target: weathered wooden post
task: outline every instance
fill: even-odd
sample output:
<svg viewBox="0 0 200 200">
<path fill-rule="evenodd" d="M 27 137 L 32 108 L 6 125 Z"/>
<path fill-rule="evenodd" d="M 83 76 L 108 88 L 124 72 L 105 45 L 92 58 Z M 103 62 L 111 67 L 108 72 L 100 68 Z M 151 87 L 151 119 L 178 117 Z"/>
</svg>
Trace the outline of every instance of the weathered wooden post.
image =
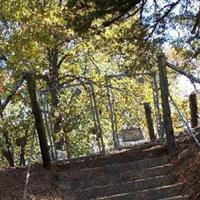
<svg viewBox="0 0 200 200">
<path fill-rule="evenodd" d="M 189 105 L 190 109 L 191 121 L 191 127 L 194 128 L 198 126 L 198 109 L 197 102 L 197 98 L 195 93 L 191 93 L 189 97 Z"/>
<path fill-rule="evenodd" d="M 156 137 L 154 131 L 152 116 L 151 108 L 149 103 L 144 103 L 144 107 L 145 111 L 146 119 L 148 130 L 149 136 L 151 141 L 155 141 L 156 139 Z"/>
<path fill-rule="evenodd" d="M 176 149 L 174 133 L 171 116 L 171 112 L 169 102 L 169 92 L 167 75 L 166 66 L 166 59 L 164 54 L 162 53 L 158 55 L 158 62 L 160 81 L 160 86 L 162 103 L 163 117 L 163 122 L 164 130 L 166 135 L 167 143 L 167 149 L 169 154 L 172 154 L 175 150 Z"/>
<path fill-rule="evenodd" d="M 157 126 L 157 131 L 160 142 L 163 143 L 164 139 L 164 135 L 163 126 L 162 118 L 160 110 L 160 105 L 159 94 L 159 90 L 158 86 L 156 73 L 155 72 L 152 76 L 153 79 L 152 82 L 153 93 L 154 103 L 156 114 L 155 112 L 156 116 Z"/>
<path fill-rule="evenodd" d="M 42 117 L 42 114 L 37 100 L 36 89 L 36 84 L 35 79 L 33 73 L 26 73 L 25 77 L 27 81 L 27 84 L 30 97 L 32 110 L 35 120 L 35 126 L 38 134 L 41 151 L 43 163 L 44 168 L 46 169 L 50 169 L 51 167 L 51 161 L 48 149 L 47 139 L 46 136 L 44 124 Z"/>
</svg>

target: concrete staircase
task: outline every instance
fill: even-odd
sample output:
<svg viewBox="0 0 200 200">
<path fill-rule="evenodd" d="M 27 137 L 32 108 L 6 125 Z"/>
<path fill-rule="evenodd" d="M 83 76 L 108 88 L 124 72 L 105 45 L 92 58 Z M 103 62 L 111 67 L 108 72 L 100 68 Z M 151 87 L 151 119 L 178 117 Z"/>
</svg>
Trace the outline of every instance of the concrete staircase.
<svg viewBox="0 0 200 200">
<path fill-rule="evenodd" d="M 177 182 L 177 177 L 173 172 L 173 165 L 169 164 L 167 155 L 164 148 L 160 147 L 154 148 L 150 147 L 142 148 L 137 151 L 133 151 L 132 154 L 127 152 L 119 153 L 117 157 L 114 155 L 110 157 L 96 161 L 96 167 L 94 162 L 92 165 L 83 169 L 77 170 L 73 170 L 67 174 L 64 171 L 58 174 L 59 187 L 65 190 L 69 190 L 73 191 L 77 200 L 187 200 L 188 196 L 183 196 L 183 184 Z M 62 169 L 65 169 L 64 165 L 62 165 Z"/>
</svg>

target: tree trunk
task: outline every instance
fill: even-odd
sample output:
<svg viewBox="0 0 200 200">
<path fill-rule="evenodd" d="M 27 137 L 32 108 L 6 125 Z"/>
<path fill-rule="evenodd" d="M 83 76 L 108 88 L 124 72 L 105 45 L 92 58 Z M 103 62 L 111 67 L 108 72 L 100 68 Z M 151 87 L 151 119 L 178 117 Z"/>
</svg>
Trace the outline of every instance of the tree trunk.
<svg viewBox="0 0 200 200">
<path fill-rule="evenodd" d="M 194 128 L 198 126 L 198 109 L 197 102 L 197 98 L 195 93 L 192 93 L 191 95 L 190 93 L 189 100 L 190 113 L 191 117 L 191 127 Z"/>
<path fill-rule="evenodd" d="M 152 116 L 151 108 L 149 103 L 144 103 L 144 106 L 146 118 L 148 128 L 149 136 L 149 137 L 151 141 L 155 141 L 156 139 L 156 137 L 154 131 Z"/>
<path fill-rule="evenodd" d="M 49 69 L 50 74 L 49 75 L 49 85 L 52 101 L 52 105 L 55 107 L 57 107 L 59 103 L 59 74 L 58 57 L 58 49 L 55 47 L 56 48 L 48 49 L 48 53 Z"/>
<path fill-rule="evenodd" d="M 5 130 L 3 133 L 3 136 L 5 140 L 6 147 L 2 152 L 3 155 L 7 160 L 10 166 L 13 166 L 11 167 L 15 166 L 14 159 L 14 153 L 11 142 L 10 141 L 8 134 L 9 133 Z"/>
<path fill-rule="evenodd" d="M 13 167 L 15 166 L 14 161 L 14 155 L 12 150 L 10 149 L 6 149 L 8 150 L 4 150 L 2 151 L 3 155 L 7 160 L 10 166 Z"/>
<path fill-rule="evenodd" d="M 59 100 L 59 90 L 60 92 L 59 87 L 58 78 L 59 74 L 58 76 L 58 71 L 54 70 L 51 70 L 50 75 L 49 88 L 51 89 L 50 92 L 52 101 L 52 105 L 55 107 L 57 107 L 58 106 L 60 101 Z"/>
<path fill-rule="evenodd" d="M 27 136 L 22 136 L 24 137 L 17 138 L 16 141 L 16 145 L 20 147 L 20 161 L 19 165 L 21 166 L 21 165 L 25 166 L 25 147 L 27 143 Z M 27 135 L 28 130 L 27 128 L 26 133 Z"/>
<path fill-rule="evenodd" d="M 59 63 L 58 58 L 58 50 L 56 47 L 52 47 L 54 48 L 48 49 L 48 54 L 49 68 L 49 78 L 48 85 L 50 89 L 51 100 L 52 104 L 51 118 L 52 122 L 52 136 L 54 143 L 56 143 L 58 142 L 58 138 L 56 137 L 56 133 L 58 133 L 61 129 L 61 127 L 62 117 L 60 113 L 59 114 L 57 117 L 55 114 L 60 102 L 60 98 L 59 75 L 59 67 L 61 67 L 57 64 Z M 59 138 L 60 141 L 63 138 Z"/>
<path fill-rule="evenodd" d="M 51 161 L 49 153 L 48 148 L 47 140 L 45 131 L 44 124 L 42 117 L 42 114 L 37 100 L 36 89 L 36 85 L 34 77 L 32 73 L 27 73 L 26 76 L 26 78 L 28 86 L 29 95 L 30 95 L 32 111 L 35 119 L 35 125 L 39 138 L 39 140 L 41 151 L 43 163 L 44 168 L 46 169 L 50 169 L 51 167 Z"/>
<path fill-rule="evenodd" d="M 169 102 L 169 95 L 168 82 L 166 68 L 166 63 L 165 56 L 164 54 L 160 54 L 158 57 L 158 65 L 159 69 L 160 83 L 161 94 L 162 104 L 163 114 L 164 130 L 166 135 L 167 141 L 167 149 L 169 154 L 173 154 L 174 153 L 176 148 L 175 143 L 174 131 L 173 128 L 171 116 L 171 112 Z"/>
<path fill-rule="evenodd" d="M 20 153 L 20 164 L 18 165 L 22 166 L 25 166 L 25 146 L 21 146 Z"/>
<path fill-rule="evenodd" d="M 71 141 L 70 140 L 69 133 L 65 133 L 65 137 L 66 147 L 67 155 L 68 159 L 72 157 L 71 149 L 70 144 Z"/>
</svg>

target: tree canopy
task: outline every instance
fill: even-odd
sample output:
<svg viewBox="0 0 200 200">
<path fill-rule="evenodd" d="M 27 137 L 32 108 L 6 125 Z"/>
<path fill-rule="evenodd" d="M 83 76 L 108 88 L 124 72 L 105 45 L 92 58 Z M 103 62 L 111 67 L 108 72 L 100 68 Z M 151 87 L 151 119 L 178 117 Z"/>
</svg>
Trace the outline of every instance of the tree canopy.
<svg viewBox="0 0 200 200">
<path fill-rule="evenodd" d="M 68 157 L 82 155 L 91 153 L 91 149 L 98 149 L 96 139 L 97 132 L 94 122 L 94 108 L 91 104 L 91 95 L 90 87 L 82 82 L 92 81 L 94 87 L 97 111 L 101 121 L 103 135 L 106 148 L 110 148 L 113 143 L 112 139 L 106 82 L 106 75 L 121 73 L 142 73 L 148 71 L 157 71 L 157 53 L 163 49 L 171 63 L 176 64 L 188 72 L 196 73 L 199 62 L 199 43 L 200 21 L 199 1 L 182 0 L 170 1 L 164 0 L 160 1 L 154 0 L 88 0 L 37 0 L 33 1 L 25 0 L 9 0 L 0 2 L 0 83 L 0 98 L 3 103 L 25 71 L 34 73 L 37 81 L 38 95 L 47 130 L 56 148 L 60 150 L 64 149 Z M 33 139 L 34 127 L 28 92 L 24 82 L 2 115 L 0 129 L 0 149 L 3 156 L 10 165 L 19 164 L 26 164 L 25 160 L 30 154 L 30 150 Z M 148 102 L 153 106 L 152 78 L 146 77 L 136 77 L 131 79 L 127 78 L 119 80 L 113 79 L 110 86 L 113 106 L 119 129 L 136 125 L 140 126 L 145 130 L 146 125 L 143 107 L 143 103 Z M 170 72 L 170 82 L 174 83 L 177 79 L 174 74 Z M 35 159 L 38 159 L 38 144 L 34 151 Z M 185 100 L 180 100 L 179 104 L 186 108 Z M 153 109 L 153 117 L 156 118 L 155 109 Z M 175 124 L 180 123 L 175 118 Z M 52 142 L 48 139 L 49 146 Z"/>
</svg>

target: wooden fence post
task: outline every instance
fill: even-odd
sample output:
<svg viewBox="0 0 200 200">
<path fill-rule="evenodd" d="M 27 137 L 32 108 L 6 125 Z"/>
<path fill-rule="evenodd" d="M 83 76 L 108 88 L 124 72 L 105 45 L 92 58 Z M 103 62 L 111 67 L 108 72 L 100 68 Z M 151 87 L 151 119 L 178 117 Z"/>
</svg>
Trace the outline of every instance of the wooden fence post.
<svg viewBox="0 0 200 200">
<path fill-rule="evenodd" d="M 197 98 L 195 93 L 191 93 L 189 97 L 189 105 L 190 109 L 191 121 L 191 127 L 194 128 L 198 126 L 198 109 L 197 102 Z"/>
<path fill-rule="evenodd" d="M 154 131 L 153 122 L 151 114 L 152 114 L 150 104 L 148 103 L 144 103 L 144 106 L 146 118 L 148 129 L 149 136 L 151 141 L 157 140 L 156 139 Z"/>
<path fill-rule="evenodd" d="M 44 123 L 42 118 L 42 114 L 37 100 L 36 89 L 36 84 L 35 79 L 33 73 L 26 73 L 26 77 L 28 89 L 30 97 L 32 110 L 35 120 L 35 126 L 38 134 L 40 146 L 42 157 L 44 169 L 50 169 L 51 167 L 51 161 L 49 153 L 48 148 L 47 140 L 45 130 Z"/>
<path fill-rule="evenodd" d="M 175 141 L 174 133 L 171 116 L 171 112 L 169 102 L 169 92 L 167 75 L 166 66 L 166 59 L 164 54 L 162 53 L 158 55 L 158 62 L 160 81 L 160 86 L 162 103 L 163 117 L 163 122 L 164 130 L 166 135 L 167 143 L 167 149 L 169 154 L 173 154 L 176 148 Z"/>
<path fill-rule="evenodd" d="M 153 74 L 152 86 L 154 95 L 153 94 L 154 98 L 154 102 L 156 114 L 157 127 L 157 131 L 160 142 L 163 143 L 164 141 L 164 134 L 163 125 L 161 113 L 160 108 L 159 92 L 159 90 L 157 81 L 157 77 L 156 74 L 157 73 Z"/>
</svg>

